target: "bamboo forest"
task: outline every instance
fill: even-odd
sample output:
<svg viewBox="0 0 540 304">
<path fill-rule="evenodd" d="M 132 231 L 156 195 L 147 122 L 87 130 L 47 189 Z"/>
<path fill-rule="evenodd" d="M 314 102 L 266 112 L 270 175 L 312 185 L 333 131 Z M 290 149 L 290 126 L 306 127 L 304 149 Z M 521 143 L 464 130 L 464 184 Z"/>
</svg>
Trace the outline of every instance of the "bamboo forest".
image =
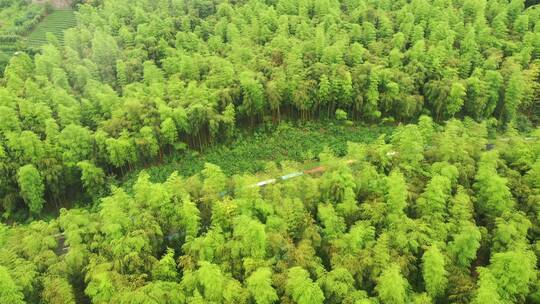
<svg viewBox="0 0 540 304">
<path fill-rule="evenodd" d="M 540 304 L 540 3 L 526 0 L 0 0 L 0 304 L 163 304 L 339 304 L 511 304 Z"/>
</svg>

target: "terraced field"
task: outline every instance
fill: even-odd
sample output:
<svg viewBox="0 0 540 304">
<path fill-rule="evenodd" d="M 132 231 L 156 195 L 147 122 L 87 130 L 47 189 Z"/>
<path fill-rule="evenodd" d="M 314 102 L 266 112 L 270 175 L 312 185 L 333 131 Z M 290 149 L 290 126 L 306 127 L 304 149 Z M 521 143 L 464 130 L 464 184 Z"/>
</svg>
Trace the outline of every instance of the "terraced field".
<svg viewBox="0 0 540 304">
<path fill-rule="evenodd" d="M 38 48 L 43 44 L 47 43 L 46 34 L 50 32 L 54 34 L 62 43 L 63 39 L 63 31 L 76 25 L 76 21 L 75 14 L 73 10 L 56 10 L 45 17 L 36 27 L 30 34 L 27 39 L 27 43 L 28 47 L 33 48 Z"/>
<path fill-rule="evenodd" d="M 0 42 L 0 57 L 4 55 L 8 55 L 10 56 L 16 51 L 16 47 L 15 42 Z"/>
<path fill-rule="evenodd" d="M 0 31 L 0 76 L 1 76 L 9 60 L 17 50 L 21 50 L 21 48 L 28 47 L 28 49 L 39 49 L 42 45 L 47 43 L 47 33 L 53 33 L 58 38 L 60 42 L 63 42 L 63 31 L 76 25 L 76 20 L 74 10 L 56 10 L 44 17 L 30 32 L 27 36 L 23 33 L 19 34 L 15 32 L 15 39 L 6 38 L 6 36 L 2 36 L 2 31 Z M 22 44 L 17 42 L 19 41 L 23 42 Z"/>
<path fill-rule="evenodd" d="M 28 34 L 41 20 L 46 13 L 46 9 L 45 6 L 34 4 L 30 1 L 8 0 L 0 1 L 0 76 L 2 75 L 6 65 L 15 52 L 19 50 L 23 47 L 24 36 Z"/>
<path fill-rule="evenodd" d="M 16 50 L 16 46 L 14 42 L 0 42 L 0 76 L 1 76 L 9 60 Z"/>
</svg>

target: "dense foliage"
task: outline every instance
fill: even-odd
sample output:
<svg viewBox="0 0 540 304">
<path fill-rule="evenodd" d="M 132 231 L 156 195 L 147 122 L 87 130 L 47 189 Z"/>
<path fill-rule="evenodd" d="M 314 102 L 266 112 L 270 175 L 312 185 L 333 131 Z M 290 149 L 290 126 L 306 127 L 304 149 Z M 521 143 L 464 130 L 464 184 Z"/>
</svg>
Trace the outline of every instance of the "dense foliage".
<svg viewBox="0 0 540 304">
<path fill-rule="evenodd" d="M 8 36 L 15 36 L 23 34 L 27 32 L 35 26 L 46 12 L 48 8 L 45 6 L 33 4 L 31 0 L 0 0 L 0 37 L 3 38 L 2 42 L 6 42 Z"/>
<path fill-rule="evenodd" d="M 13 55 L 0 80 L 0 212 L 5 223 L 0 225 L 0 303 L 247 303 L 349 304 L 448 303 L 540 303 L 540 131 L 536 126 L 540 120 L 540 10 L 521 0 L 77 0 L 77 26 L 47 40 L 39 51 Z M 33 26 L 45 8 L 20 0 L 0 0 L 0 38 L 13 43 L 21 31 Z M 53 24 L 70 24 L 65 10 Z M 290 174 L 260 187 L 256 183 Z M 295 172 L 321 165 L 300 177 Z"/>
<path fill-rule="evenodd" d="M 407 122 L 416 120 L 421 113 L 430 114 L 437 122 L 454 117 L 495 118 L 500 126 L 514 123 L 524 128 L 538 119 L 538 84 L 540 45 L 540 9 L 525 9 L 523 0 L 398 1 L 336 0 L 254 0 L 250 1 L 168 0 L 108 1 L 92 1 L 79 7 L 77 27 L 66 31 L 64 45 L 54 38 L 33 58 L 24 54 L 12 58 L 0 88 L 0 201 L 6 217 L 29 201 L 17 178 L 20 168 L 31 165 L 38 171 L 45 200 L 50 203 L 65 200 L 68 188 L 80 193 L 88 182 L 81 178 L 93 173 L 100 175 L 119 174 L 154 161 L 167 153 L 189 146 L 201 147 L 229 138 L 238 126 L 253 126 L 261 122 L 328 117 L 376 122 L 386 119 Z"/>
<path fill-rule="evenodd" d="M 174 172 L 164 183 L 153 183 L 143 171 L 130 192 L 117 187 L 93 210 L 81 209 L 63 210 L 58 218 L 49 222 L 38 221 L 14 227 L 0 226 L 0 303 L 38 302 L 49 303 L 295 303 L 306 304 L 329 303 L 525 303 L 538 303 L 540 299 L 538 259 L 540 251 L 540 143 L 510 131 L 486 150 L 488 132 L 485 124 L 452 120 L 443 128 L 435 126 L 425 116 L 418 125 L 401 126 L 390 136 L 382 136 L 371 144 L 350 143 L 345 158 L 336 158 L 327 151 L 318 156 L 327 169 L 322 175 L 305 176 L 260 188 L 252 186 L 256 181 L 296 170 L 294 162 L 270 163 L 257 177 L 243 173 L 228 179 L 219 167 L 208 163 L 200 173 L 187 179 Z M 32 180 L 39 178 L 35 168 L 27 165 L 20 170 L 19 179 L 33 185 Z M 25 199 L 32 201 L 39 189 L 24 186 Z"/>
</svg>

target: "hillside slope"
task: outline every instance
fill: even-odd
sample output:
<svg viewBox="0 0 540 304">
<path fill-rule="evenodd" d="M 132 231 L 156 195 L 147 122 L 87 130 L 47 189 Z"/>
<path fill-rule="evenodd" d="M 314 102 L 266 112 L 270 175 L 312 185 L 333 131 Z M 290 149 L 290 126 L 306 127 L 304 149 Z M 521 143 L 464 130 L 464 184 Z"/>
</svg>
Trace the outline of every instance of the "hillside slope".
<svg viewBox="0 0 540 304">
<path fill-rule="evenodd" d="M 52 33 L 62 44 L 64 37 L 64 31 L 76 25 L 75 11 L 67 9 L 65 10 L 55 10 L 43 18 L 43 19 L 32 31 L 26 38 L 27 42 L 27 46 L 34 49 L 38 49 L 41 46 L 47 43 L 47 33 Z"/>
</svg>

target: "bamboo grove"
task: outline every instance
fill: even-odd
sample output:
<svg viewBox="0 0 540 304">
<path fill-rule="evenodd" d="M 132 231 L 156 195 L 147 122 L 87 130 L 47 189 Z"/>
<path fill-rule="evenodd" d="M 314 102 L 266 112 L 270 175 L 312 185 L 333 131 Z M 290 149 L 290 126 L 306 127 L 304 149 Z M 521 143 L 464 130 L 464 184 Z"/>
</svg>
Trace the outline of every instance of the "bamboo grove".
<svg viewBox="0 0 540 304">
<path fill-rule="evenodd" d="M 186 303 L 315 304 L 540 303 L 540 9 L 525 0 L 105 0 L 73 1 L 78 25 L 65 31 L 61 39 L 50 34 L 40 50 L 23 49 L 17 35 L 6 34 L 5 29 L 30 29 L 51 9 L 25 0 L 0 0 L 0 41 L 9 41 L 14 54 L 0 54 L 2 60 L 10 58 L 0 80 L 0 303 L 67 304 L 72 303 L 181 304 Z M 221 167 L 208 162 L 198 173 L 175 172 L 158 182 L 144 168 L 163 171 L 171 157 L 192 156 L 214 147 L 249 143 L 241 140 L 259 128 L 299 129 L 313 122 L 334 130 L 370 130 L 374 141 L 350 142 L 338 157 L 330 148 L 306 158 L 327 170 L 258 188 L 257 182 L 306 169 L 306 164 L 291 161 L 267 162 L 261 172 L 229 175 Z M 223 160 L 234 160 L 224 148 Z M 134 176 L 132 185 L 125 176 Z"/>
<path fill-rule="evenodd" d="M 297 170 L 297 165 L 268 163 L 265 171 L 256 176 L 241 174 L 228 179 L 218 166 L 207 164 L 200 174 L 188 178 L 174 173 L 163 183 L 151 182 L 147 173 L 141 173 L 132 189 L 113 188 L 110 196 L 104 197 L 95 209 L 63 209 L 57 219 L 10 227 L 0 224 L 0 302 L 7 303 L 103 303 L 295 303 L 303 304 L 336 303 L 536 303 L 540 300 L 537 259 L 540 252 L 540 142 L 523 137 L 510 130 L 503 139 L 488 142 L 488 127 L 471 121 L 452 120 L 443 127 L 436 126 L 425 115 L 418 125 L 400 126 L 389 139 L 382 136 L 372 144 L 349 143 L 348 155 L 341 159 L 326 151 L 318 157 L 328 170 L 320 175 L 306 176 L 261 188 L 252 186 L 258 180 Z"/>
<path fill-rule="evenodd" d="M 23 205 L 34 215 L 47 200 L 50 208 L 69 198 L 69 189 L 92 192 L 108 174 L 119 174 L 154 161 L 163 155 L 185 147 L 202 147 L 230 138 L 238 127 L 252 127 L 264 122 L 278 122 L 283 119 L 306 120 L 333 117 L 336 112 L 349 119 L 373 123 L 388 121 L 413 122 L 423 113 L 440 122 L 450 118 L 496 119 L 499 126 L 512 125 L 527 129 L 538 120 L 538 59 L 540 55 L 539 9 L 525 7 L 523 1 L 437 1 L 291 0 L 243 1 L 175 0 L 141 1 L 91 1 L 78 7 L 78 27 L 66 31 L 63 44 L 52 36 L 39 53 L 32 57 L 23 53 L 14 56 L 5 71 L 0 91 L 0 198 L 3 212 L 8 218 Z"/>
</svg>

